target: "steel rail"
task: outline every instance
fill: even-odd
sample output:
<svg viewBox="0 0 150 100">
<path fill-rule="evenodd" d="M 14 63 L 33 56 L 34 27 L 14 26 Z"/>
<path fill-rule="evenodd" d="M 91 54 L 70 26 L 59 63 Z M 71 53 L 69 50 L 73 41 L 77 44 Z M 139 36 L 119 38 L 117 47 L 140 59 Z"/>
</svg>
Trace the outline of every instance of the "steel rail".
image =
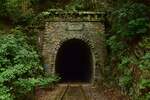
<svg viewBox="0 0 150 100">
<path fill-rule="evenodd" d="M 69 84 L 66 84 L 68 85 L 64 87 L 58 96 L 56 96 L 55 100 L 63 100 L 64 97 L 69 87 Z"/>
</svg>

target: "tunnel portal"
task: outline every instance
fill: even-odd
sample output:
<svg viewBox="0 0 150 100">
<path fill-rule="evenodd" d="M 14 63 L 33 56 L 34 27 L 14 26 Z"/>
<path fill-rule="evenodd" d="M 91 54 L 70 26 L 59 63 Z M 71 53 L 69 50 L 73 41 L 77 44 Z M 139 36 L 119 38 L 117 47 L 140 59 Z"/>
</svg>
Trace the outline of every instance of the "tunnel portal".
<svg viewBox="0 0 150 100">
<path fill-rule="evenodd" d="M 65 41 L 67 42 L 62 43 L 61 47 L 59 49 L 56 58 L 56 65 L 55 70 L 58 75 L 60 75 L 61 79 L 61 82 L 89 82 L 91 81 L 92 73 L 92 56 L 90 48 L 85 42 L 79 39 L 73 39 L 69 40 Z"/>
</svg>

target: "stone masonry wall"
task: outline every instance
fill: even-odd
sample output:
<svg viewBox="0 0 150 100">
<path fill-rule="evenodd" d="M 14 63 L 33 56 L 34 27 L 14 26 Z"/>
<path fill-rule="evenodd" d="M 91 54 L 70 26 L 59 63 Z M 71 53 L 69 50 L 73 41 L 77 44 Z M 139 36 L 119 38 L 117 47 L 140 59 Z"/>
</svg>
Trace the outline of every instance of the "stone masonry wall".
<svg viewBox="0 0 150 100">
<path fill-rule="evenodd" d="M 92 82 L 91 84 L 95 84 L 97 82 L 101 82 L 103 79 L 103 75 L 105 68 L 104 63 L 105 65 L 106 54 L 105 43 L 104 45 L 105 38 L 104 31 L 105 31 L 103 23 L 98 21 L 47 21 L 45 25 L 45 29 L 43 37 L 42 54 L 43 59 L 44 63 L 44 66 L 49 74 L 55 74 L 55 65 L 57 53 L 63 42 L 66 42 L 67 40 L 74 39 L 79 39 L 83 41 L 88 44 L 91 50 L 93 62 L 93 66 L 92 67 L 93 71 Z"/>
</svg>

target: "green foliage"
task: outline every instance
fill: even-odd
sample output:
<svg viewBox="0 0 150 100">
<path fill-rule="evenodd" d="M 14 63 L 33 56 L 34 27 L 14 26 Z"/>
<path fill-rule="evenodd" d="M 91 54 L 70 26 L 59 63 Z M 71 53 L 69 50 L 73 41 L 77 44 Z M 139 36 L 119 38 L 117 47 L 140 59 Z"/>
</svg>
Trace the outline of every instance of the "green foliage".
<svg viewBox="0 0 150 100">
<path fill-rule="evenodd" d="M 23 64 L 27 66 L 30 65 L 34 65 L 38 64 L 39 60 L 38 59 L 38 55 L 36 51 L 35 52 L 33 48 L 31 47 L 33 46 L 28 45 L 26 40 L 25 40 L 26 38 L 21 31 L 17 30 L 12 30 L 11 34 L 2 36 L 1 38 L 0 36 L 0 63 L 1 61 L 0 66 L 1 68 L 2 66 L 3 70 L 13 67 L 11 66 L 14 66 L 18 64 Z M 13 34 L 15 33 L 16 35 Z"/>
<path fill-rule="evenodd" d="M 114 65 L 113 66 L 117 74 L 113 74 L 115 79 L 115 82 L 126 93 L 132 97 L 136 98 L 132 100 L 148 100 L 150 99 L 149 88 L 150 84 L 149 82 L 150 60 L 149 47 L 150 49 L 149 42 L 149 34 L 147 34 L 149 30 L 150 26 L 150 21 L 148 17 L 149 12 L 149 8 L 145 5 L 141 3 L 134 3 L 137 1 L 126 0 L 120 1 L 118 0 L 118 5 L 115 10 L 112 14 L 111 24 L 112 26 L 110 32 L 112 34 L 108 34 L 108 36 L 106 42 L 108 46 L 110 55 L 110 66 Z M 147 91 L 149 92 L 141 92 L 143 89 Z M 139 55 L 141 56 L 139 56 L 135 55 L 135 53 Z"/>
<path fill-rule="evenodd" d="M 150 70 L 150 53 L 149 52 L 145 54 L 142 58 L 139 64 L 140 69 L 143 70 Z"/>
<path fill-rule="evenodd" d="M 150 66 L 149 61 L 150 63 L 150 53 L 148 52 L 146 52 L 143 57 L 141 57 L 139 64 L 139 66 L 138 66 L 143 72 L 143 74 L 142 74 L 140 79 L 138 83 L 140 91 L 140 96 L 137 97 L 141 98 L 138 100 L 144 100 L 142 99 L 147 100 L 149 100 L 150 98 L 150 90 L 149 92 L 150 86 L 150 79 L 149 78 Z"/>
<path fill-rule="evenodd" d="M 122 56 L 121 61 L 118 66 L 119 69 L 123 70 L 127 68 L 128 68 L 129 65 L 131 61 L 132 60 L 128 57 L 123 57 Z"/>
<path fill-rule="evenodd" d="M 77 11 L 83 9 L 83 1 L 81 0 L 73 0 L 75 1 L 66 6 L 66 10 Z"/>
<path fill-rule="evenodd" d="M 141 96 L 137 97 L 140 98 L 137 100 L 149 100 L 150 98 L 150 94 L 149 90 L 150 86 L 150 79 L 141 79 L 139 82 L 139 84 Z M 147 90 L 148 90 L 148 91 L 147 92 Z"/>
<path fill-rule="evenodd" d="M 120 40 L 118 39 L 117 38 L 115 35 L 110 37 L 108 38 L 110 39 L 106 40 L 107 45 L 110 47 L 112 54 L 115 54 L 119 52 L 117 51 L 120 51 L 124 49 L 125 47 L 125 45 L 122 45 L 122 41 L 118 41 Z"/>
<path fill-rule="evenodd" d="M 69 3 L 69 4 L 65 6 L 65 10 L 70 11 L 86 11 L 95 10 L 93 8 L 94 4 L 93 4 L 92 0 L 75 0 Z"/>
<path fill-rule="evenodd" d="M 131 89 L 133 78 L 132 80 L 131 72 L 128 73 L 128 71 L 126 74 L 122 75 L 119 79 L 119 85 L 124 89 L 129 92 L 130 87 Z"/>
<path fill-rule="evenodd" d="M 150 100 L 150 93 L 149 93 L 145 94 L 145 95 L 138 98 L 138 100 Z"/>
<path fill-rule="evenodd" d="M 123 34 L 129 36 L 134 36 L 136 33 L 136 35 L 140 35 L 146 33 L 148 31 L 149 27 L 149 21 L 148 23 L 149 19 L 147 18 L 137 18 L 137 19 L 129 21 L 128 23 L 128 27 L 129 33 L 127 34 Z"/>
<path fill-rule="evenodd" d="M 14 25 L 15 24 L 21 22 L 23 25 L 29 22 L 29 20 L 34 16 L 33 9 L 29 6 L 31 6 L 31 1 L 29 0 L 2 0 L 0 3 L 0 5 L 2 9 L 0 9 L 0 17 L 5 18 L 6 20 L 8 19 L 12 21 Z"/>
<path fill-rule="evenodd" d="M 29 1 L 33 4 L 31 5 L 36 5 L 38 3 L 40 3 L 38 2 L 42 0 L 31 0 Z"/>
<path fill-rule="evenodd" d="M 50 87 L 54 84 L 59 80 L 59 77 L 55 76 L 48 76 L 44 77 L 34 78 L 23 79 L 21 78 L 14 82 L 13 84 L 15 88 L 13 88 L 17 91 L 15 91 L 18 96 L 17 98 L 19 98 L 25 96 L 26 96 L 26 94 L 32 91 L 34 91 L 34 90 L 36 86 L 40 86 L 42 88 L 46 88 Z"/>
<path fill-rule="evenodd" d="M 144 49 L 150 49 L 150 37 L 148 36 L 146 37 L 144 37 L 142 42 L 139 43 L 139 46 Z"/>
<path fill-rule="evenodd" d="M 39 81 L 38 85 L 41 87 L 45 88 L 51 86 L 52 85 L 59 80 L 61 79 L 57 76 L 49 76 L 47 77 L 37 79 L 39 80 Z"/>
<path fill-rule="evenodd" d="M 147 17 L 146 16 L 148 12 L 149 12 L 147 7 L 145 5 L 136 3 L 128 3 L 126 4 L 121 8 L 117 10 L 113 13 L 114 19 L 113 24 L 112 31 L 116 33 L 119 37 L 124 38 L 124 37 L 127 38 L 134 37 L 138 35 L 138 36 L 144 34 L 148 31 L 150 23 L 149 22 L 149 18 Z"/>
<path fill-rule="evenodd" d="M 58 79 L 55 77 L 54 76 L 44 77 L 43 69 L 40 64 L 39 56 L 37 52 L 32 46 L 28 44 L 27 38 L 23 32 L 18 29 L 20 28 L 15 28 L 17 29 L 13 29 L 9 34 L 2 35 L 0 38 L 0 87 L 2 87 L 0 90 L 0 99 L 3 100 L 11 100 L 14 98 L 18 98 L 21 94 L 21 96 L 24 95 L 30 91 L 34 90 L 33 89 L 36 85 L 47 86 L 51 86 L 51 83 L 56 82 Z M 16 83 L 14 84 L 9 84 L 11 83 Z M 3 90 L 6 88 L 6 91 Z M 13 98 L 12 96 L 13 93 Z"/>
<path fill-rule="evenodd" d="M 140 89 L 145 89 L 147 86 L 149 89 L 150 85 L 150 80 L 148 79 L 141 79 L 139 83 L 140 85 Z"/>
<path fill-rule="evenodd" d="M 0 100 L 13 100 L 13 97 L 10 93 L 10 89 L 5 86 L 4 87 L 1 83 L 0 86 Z"/>
<path fill-rule="evenodd" d="M 133 79 L 132 74 L 132 70 L 130 68 L 130 64 L 132 64 L 132 62 L 131 58 L 127 57 L 123 57 L 122 56 L 121 61 L 118 66 L 118 68 L 120 72 L 121 76 L 119 76 L 119 85 L 124 89 L 129 92 L 130 87 L 131 89 Z"/>
<path fill-rule="evenodd" d="M 4 15 L 5 15 L 5 10 L 6 12 L 5 6 L 6 0 L 0 0 L 0 17 Z"/>
</svg>

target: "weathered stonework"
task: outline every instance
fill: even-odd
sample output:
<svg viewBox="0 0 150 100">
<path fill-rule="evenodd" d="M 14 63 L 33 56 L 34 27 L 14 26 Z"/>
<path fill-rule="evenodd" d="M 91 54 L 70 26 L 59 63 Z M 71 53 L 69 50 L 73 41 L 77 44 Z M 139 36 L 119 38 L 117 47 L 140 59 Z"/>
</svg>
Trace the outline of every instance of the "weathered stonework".
<svg viewBox="0 0 150 100">
<path fill-rule="evenodd" d="M 47 20 L 45 24 L 45 29 L 43 37 L 42 58 L 43 56 L 44 65 L 47 69 L 47 72 L 51 74 L 55 74 L 56 57 L 59 49 L 62 45 L 65 42 L 72 39 L 78 39 L 84 41 L 90 47 L 92 56 L 93 63 L 92 70 L 93 68 L 92 80 L 91 82 L 92 84 L 98 81 L 99 82 L 101 82 L 102 78 L 102 74 L 105 68 L 104 68 L 106 53 L 104 41 L 105 41 L 104 31 L 105 31 L 103 23 L 102 24 L 103 20 L 99 20 L 101 19 L 101 17 L 97 17 L 98 19 L 95 18 L 94 20 L 92 17 L 92 20 L 88 19 L 89 20 L 79 20 L 82 19 L 79 14 L 78 17 L 79 18 L 81 19 L 76 20 L 76 18 L 70 18 L 75 20 L 64 20 L 63 18 L 61 22 L 61 18 L 60 16 L 58 21 L 58 19 L 54 20 Z M 92 15 L 97 16 L 99 15 L 92 13 Z M 75 14 L 71 14 L 73 15 L 69 15 L 70 17 Z M 90 14 L 86 14 L 89 16 L 91 16 Z M 56 17 L 58 17 L 57 15 Z"/>
</svg>

